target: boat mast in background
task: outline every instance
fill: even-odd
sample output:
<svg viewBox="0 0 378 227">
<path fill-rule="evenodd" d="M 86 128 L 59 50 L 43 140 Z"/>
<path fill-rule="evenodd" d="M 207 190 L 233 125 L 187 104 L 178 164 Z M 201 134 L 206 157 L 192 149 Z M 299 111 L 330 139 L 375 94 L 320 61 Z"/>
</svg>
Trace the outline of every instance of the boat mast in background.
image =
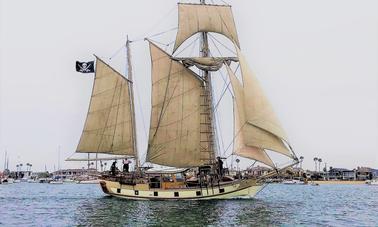
<svg viewBox="0 0 378 227">
<path fill-rule="evenodd" d="M 4 170 L 8 169 L 7 168 L 7 150 L 5 150 L 5 154 L 4 165 Z"/>
</svg>

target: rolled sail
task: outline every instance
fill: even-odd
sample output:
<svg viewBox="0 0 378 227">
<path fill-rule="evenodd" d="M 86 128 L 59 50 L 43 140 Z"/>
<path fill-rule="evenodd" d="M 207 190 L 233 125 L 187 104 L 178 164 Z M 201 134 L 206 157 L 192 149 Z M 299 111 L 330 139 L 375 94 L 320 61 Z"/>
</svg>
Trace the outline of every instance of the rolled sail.
<svg viewBox="0 0 378 227">
<path fill-rule="evenodd" d="M 179 17 L 179 22 L 178 31 L 174 48 L 174 51 L 186 40 L 193 35 L 199 32 L 213 32 L 225 35 L 227 37 L 231 40 L 235 42 L 239 47 L 239 42 L 238 38 L 235 24 L 231 8 L 231 6 L 225 5 L 213 5 L 191 4 L 186 4 L 178 3 Z"/>
<path fill-rule="evenodd" d="M 238 62 L 237 58 L 231 57 L 195 57 L 191 58 L 171 58 L 178 61 L 182 61 L 183 65 L 186 67 L 196 66 L 198 69 L 208 71 L 217 71 L 222 67 L 224 62 L 228 63 L 226 64 L 231 64 L 231 61 Z"/>
<path fill-rule="evenodd" d="M 134 150 L 133 141 L 134 137 L 132 127 L 133 127 L 132 120 L 133 114 L 132 114 L 129 89 L 129 82 L 120 74 L 97 57 L 95 78 L 90 104 L 84 128 L 77 150 L 80 153 L 98 153 L 122 155 L 134 155 Z"/>
<path fill-rule="evenodd" d="M 254 96 L 248 96 L 247 93 L 258 91 L 262 92 L 261 88 L 259 88 L 257 83 L 249 84 L 251 83 L 244 83 L 244 87 L 236 77 L 228 65 L 226 65 L 233 89 L 235 98 L 235 109 L 234 113 L 235 117 L 235 145 L 236 143 L 235 153 L 241 156 L 254 159 L 262 162 L 268 165 L 273 166 L 272 162 L 264 150 L 270 150 L 292 157 L 292 153 L 286 146 L 282 140 L 283 138 L 279 137 L 273 132 L 259 126 L 264 125 L 268 125 L 272 124 L 277 125 L 278 121 L 272 122 L 263 122 L 265 121 L 272 120 L 263 115 L 252 115 L 259 110 L 252 108 L 258 102 L 261 106 L 268 105 L 267 100 L 262 93 Z M 247 75 L 243 74 L 243 81 L 250 80 L 245 77 L 250 77 L 253 75 Z M 267 116 L 271 116 L 274 113 L 265 112 Z M 245 86 L 248 84 L 249 87 Z"/>
<path fill-rule="evenodd" d="M 201 95 L 204 90 L 202 81 L 197 75 L 177 61 L 172 60 L 170 56 L 154 44 L 150 42 L 150 48 L 152 63 L 152 100 L 151 121 L 149 137 L 149 145 L 147 153 L 147 161 L 165 166 L 180 167 L 180 168 L 198 166 L 206 163 L 208 153 L 200 151 L 200 103 Z"/>
</svg>

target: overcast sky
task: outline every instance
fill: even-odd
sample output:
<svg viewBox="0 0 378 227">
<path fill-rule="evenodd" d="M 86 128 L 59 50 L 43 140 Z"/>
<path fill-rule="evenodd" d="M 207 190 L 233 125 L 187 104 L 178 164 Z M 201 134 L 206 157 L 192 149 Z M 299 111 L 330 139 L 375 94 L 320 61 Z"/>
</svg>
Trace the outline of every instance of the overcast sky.
<svg viewBox="0 0 378 227">
<path fill-rule="evenodd" d="M 304 167 L 313 169 L 313 157 L 321 157 L 329 166 L 352 168 L 359 166 L 369 166 L 378 168 L 378 1 L 374 0 L 251 0 L 245 1 L 227 0 L 232 5 L 242 50 L 251 66 L 257 73 L 260 82 L 271 102 L 297 154 L 305 157 Z M 120 70 L 125 70 L 122 47 L 128 33 L 131 39 L 139 39 L 177 26 L 177 6 L 174 0 L 151 1 L 144 0 L 132 1 L 68 0 L 62 1 L 40 0 L 0 0 L 0 170 L 3 166 L 5 149 L 10 156 L 10 168 L 15 169 L 15 164 L 30 162 L 35 170 L 43 170 L 45 165 L 51 171 L 58 160 L 58 145 L 61 147 L 61 159 L 68 157 L 75 151 L 86 116 L 94 75 L 76 73 L 74 67 L 75 60 L 94 60 L 93 54 L 100 56 Z M 135 82 L 140 99 L 136 100 L 138 120 L 139 149 L 144 153 L 146 145 L 146 135 L 143 125 L 149 123 L 150 62 L 147 43 L 140 41 L 132 45 Z M 85 166 L 80 164 L 62 162 L 62 167 Z M 226 145 L 230 139 L 226 131 L 223 135 Z M 221 121 L 231 121 L 222 115 Z M 108 59 L 114 54 L 113 60 Z"/>
</svg>

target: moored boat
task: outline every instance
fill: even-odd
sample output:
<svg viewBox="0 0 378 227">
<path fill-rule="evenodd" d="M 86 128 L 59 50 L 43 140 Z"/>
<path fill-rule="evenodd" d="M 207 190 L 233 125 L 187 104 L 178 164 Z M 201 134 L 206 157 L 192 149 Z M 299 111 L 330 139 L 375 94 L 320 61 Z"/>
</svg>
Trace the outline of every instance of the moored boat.
<svg viewBox="0 0 378 227">
<path fill-rule="evenodd" d="M 378 179 L 374 179 L 369 181 L 366 183 L 369 185 L 375 186 L 378 186 Z"/>
</svg>

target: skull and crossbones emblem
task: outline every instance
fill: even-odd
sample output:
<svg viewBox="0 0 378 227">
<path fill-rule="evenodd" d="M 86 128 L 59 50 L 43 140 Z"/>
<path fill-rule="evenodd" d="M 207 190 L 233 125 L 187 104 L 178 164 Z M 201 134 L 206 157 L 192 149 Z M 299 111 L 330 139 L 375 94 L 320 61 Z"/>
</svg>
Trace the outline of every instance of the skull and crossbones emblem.
<svg viewBox="0 0 378 227">
<path fill-rule="evenodd" d="M 91 64 L 89 63 L 84 63 L 86 62 L 82 63 L 83 64 L 79 65 L 80 69 L 79 71 L 82 72 L 86 73 L 84 72 L 90 72 L 89 66 L 90 68 Z"/>
</svg>

